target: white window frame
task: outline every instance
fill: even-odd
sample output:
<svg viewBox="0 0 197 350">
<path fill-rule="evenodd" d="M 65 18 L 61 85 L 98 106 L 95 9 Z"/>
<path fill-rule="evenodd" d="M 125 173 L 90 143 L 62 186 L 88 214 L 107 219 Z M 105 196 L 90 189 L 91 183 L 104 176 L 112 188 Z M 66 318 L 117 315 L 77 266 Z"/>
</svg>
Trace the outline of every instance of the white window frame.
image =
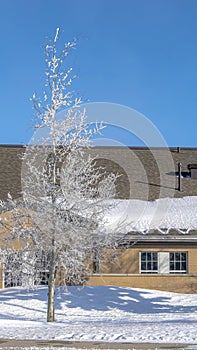
<svg viewBox="0 0 197 350">
<path fill-rule="evenodd" d="M 184 263 L 182 262 L 186 262 L 186 268 L 184 269 L 176 269 L 178 270 L 174 269 L 172 270 L 170 266 L 170 274 L 186 274 L 188 270 L 188 252 L 184 251 L 175 251 L 177 252 L 170 252 L 169 255 L 170 263 L 172 260 L 170 258 L 170 254 L 172 253 L 175 255 L 174 262 L 175 266 L 177 264 L 175 263 L 180 263 L 180 265 Z M 184 261 L 181 257 L 181 254 L 185 254 L 186 258 Z M 176 260 L 176 254 L 179 254 L 180 255 L 179 259 Z"/>
<path fill-rule="evenodd" d="M 157 254 L 157 252 L 151 251 L 141 251 L 140 254 L 140 273 L 143 274 L 156 274 L 158 273 L 158 258 L 154 261 L 153 256 L 153 254 Z M 150 253 L 152 255 L 150 260 L 147 259 L 147 255 L 146 257 L 146 261 L 145 259 L 144 261 L 146 265 L 147 267 L 148 263 L 150 263 L 152 268 L 150 269 L 142 270 L 141 266 L 142 260 L 142 254 L 144 254 L 148 255 Z M 154 262 L 156 262 L 157 262 L 157 269 L 154 269 Z"/>
</svg>

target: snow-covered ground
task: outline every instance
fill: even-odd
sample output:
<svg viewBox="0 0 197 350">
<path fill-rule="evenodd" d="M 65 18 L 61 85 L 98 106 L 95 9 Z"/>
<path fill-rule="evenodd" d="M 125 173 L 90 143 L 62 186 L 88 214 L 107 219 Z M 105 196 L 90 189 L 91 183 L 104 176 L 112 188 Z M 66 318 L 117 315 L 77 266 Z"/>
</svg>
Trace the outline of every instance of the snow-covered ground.
<svg viewBox="0 0 197 350">
<path fill-rule="evenodd" d="M 187 295 L 149 290 L 101 286 L 103 287 L 69 287 L 67 291 L 60 287 L 56 290 L 56 323 L 46 323 L 47 293 L 47 288 L 43 287 L 33 291 L 28 291 L 21 288 L 8 288 L 0 291 L 0 338 L 31 339 L 81 341 L 135 342 L 136 343 L 142 342 L 165 343 L 188 343 L 197 344 L 197 294 Z"/>
</svg>

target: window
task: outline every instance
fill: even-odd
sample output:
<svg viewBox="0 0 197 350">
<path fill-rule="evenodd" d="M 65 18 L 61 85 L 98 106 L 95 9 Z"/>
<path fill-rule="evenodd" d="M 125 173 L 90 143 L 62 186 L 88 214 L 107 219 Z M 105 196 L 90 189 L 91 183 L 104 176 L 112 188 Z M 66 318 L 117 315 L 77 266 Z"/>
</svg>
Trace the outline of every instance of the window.
<svg viewBox="0 0 197 350">
<path fill-rule="evenodd" d="M 171 253 L 170 254 L 170 273 L 186 273 L 187 271 L 187 253 L 185 252 L 173 252 Z"/>
<path fill-rule="evenodd" d="M 140 255 L 140 272 L 143 274 L 180 274 L 187 273 L 187 262 L 188 258 L 187 256 L 187 252 L 152 252 L 148 251 L 150 252 L 141 252 Z"/>
<path fill-rule="evenodd" d="M 155 252 L 141 252 L 141 272 L 144 273 L 157 273 L 158 267 L 158 260 L 157 253 Z"/>
<path fill-rule="evenodd" d="M 26 287 L 31 286 L 35 284 L 39 285 L 40 284 L 44 285 L 48 283 L 49 269 L 49 258 L 48 253 L 43 251 L 39 251 L 35 254 L 34 252 L 28 251 L 23 251 L 18 250 L 14 251 L 11 251 L 9 255 L 5 258 L 4 263 L 4 283 L 5 287 L 20 286 Z"/>
</svg>

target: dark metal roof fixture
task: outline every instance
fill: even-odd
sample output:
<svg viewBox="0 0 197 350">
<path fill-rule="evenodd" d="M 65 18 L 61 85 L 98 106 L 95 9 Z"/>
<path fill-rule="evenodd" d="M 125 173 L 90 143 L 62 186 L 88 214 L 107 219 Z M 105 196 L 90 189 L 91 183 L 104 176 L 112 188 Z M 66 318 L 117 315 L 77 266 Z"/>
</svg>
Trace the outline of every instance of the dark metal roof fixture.
<svg viewBox="0 0 197 350">
<path fill-rule="evenodd" d="M 182 192 L 182 178 L 181 180 L 182 172 L 181 174 L 182 167 L 182 163 L 178 163 L 178 190 Z"/>
<path fill-rule="evenodd" d="M 190 173 L 190 177 L 193 179 L 197 179 L 197 164 L 188 164 L 188 169 Z"/>
<path fill-rule="evenodd" d="M 197 169 L 197 164 L 188 164 L 188 168 L 189 170 L 193 169 Z"/>
</svg>

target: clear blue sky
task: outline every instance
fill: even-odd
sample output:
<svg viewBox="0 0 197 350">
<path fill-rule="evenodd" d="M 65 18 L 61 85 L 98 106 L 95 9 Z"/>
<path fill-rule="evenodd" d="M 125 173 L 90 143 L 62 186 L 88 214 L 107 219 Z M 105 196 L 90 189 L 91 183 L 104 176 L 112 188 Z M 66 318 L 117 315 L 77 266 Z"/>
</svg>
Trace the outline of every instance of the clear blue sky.
<svg viewBox="0 0 197 350">
<path fill-rule="evenodd" d="M 62 43 L 75 37 L 79 39 L 78 47 L 73 56 L 73 66 L 80 77 L 74 86 L 83 99 L 93 102 L 100 101 L 119 103 L 135 109 L 147 116 L 161 131 L 169 146 L 197 146 L 197 0 L 52 0 L 0 0 L 0 40 L 1 46 L 0 63 L 1 75 L 0 84 L 1 112 L 0 143 L 27 143 L 32 133 L 32 107 L 29 99 L 35 90 L 39 93 L 43 90 L 44 78 L 44 64 L 43 47 L 47 43 L 46 36 L 53 37 L 56 26 L 61 28 L 60 42 Z"/>
</svg>

